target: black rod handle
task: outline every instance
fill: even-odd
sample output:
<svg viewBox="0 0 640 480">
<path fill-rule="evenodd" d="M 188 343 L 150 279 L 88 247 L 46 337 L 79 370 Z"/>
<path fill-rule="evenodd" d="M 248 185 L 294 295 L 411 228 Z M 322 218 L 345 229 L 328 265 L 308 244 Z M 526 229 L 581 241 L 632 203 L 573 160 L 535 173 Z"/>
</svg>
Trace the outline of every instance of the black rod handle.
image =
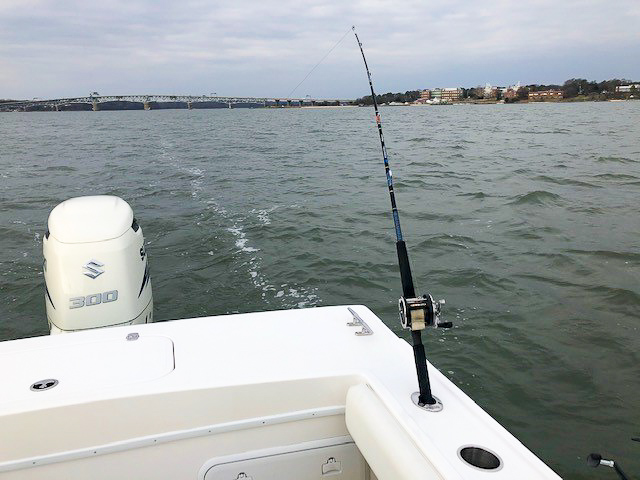
<svg viewBox="0 0 640 480">
<path fill-rule="evenodd" d="M 615 461 L 613 467 L 616 472 L 621 479 L 624 480 L 630 480 Z"/>
<path fill-rule="evenodd" d="M 426 356 L 424 346 L 421 337 L 421 332 L 419 331 L 412 331 L 412 338 L 414 357 L 416 365 L 419 388 L 419 403 L 425 405 L 432 405 L 436 403 L 436 401 L 432 394 L 431 389 L 430 382 L 428 374 Z"/>
<path fill-rule="evenodd" d="M 409 262 L 407 249 L 404 240 L 396 242 L 397 253 L 399 264 L 400 273 L 403 291 L 403 296 L 406 298 L 415 298 L 415 290 L 412 277 L 412 274 Z"/>
</svg>

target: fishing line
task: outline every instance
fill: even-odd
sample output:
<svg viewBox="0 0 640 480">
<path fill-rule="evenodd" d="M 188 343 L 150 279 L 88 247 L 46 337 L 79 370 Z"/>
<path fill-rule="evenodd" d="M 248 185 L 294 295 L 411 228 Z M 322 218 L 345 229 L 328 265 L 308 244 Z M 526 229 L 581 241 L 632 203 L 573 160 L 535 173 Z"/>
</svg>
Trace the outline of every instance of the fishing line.
<svg viewBox="0 0 640 480">
<path fill-rule="evenodd" d="M 346 37 L 351 29 L 348 29 L 346 33 L 342 37 L 322 58 L 307 74 L 303 79 L 288 95 L 289 98 L 306 80 L 313 72 L 329 55 Z"/>
</svg>

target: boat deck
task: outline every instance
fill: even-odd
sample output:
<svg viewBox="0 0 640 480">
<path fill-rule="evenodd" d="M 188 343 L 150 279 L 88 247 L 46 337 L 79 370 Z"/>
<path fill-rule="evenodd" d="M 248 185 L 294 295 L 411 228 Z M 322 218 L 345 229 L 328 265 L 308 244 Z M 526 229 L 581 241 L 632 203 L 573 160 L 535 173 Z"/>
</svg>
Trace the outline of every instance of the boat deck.
<svg viewBox="0 0 640 480">
<path fill-rule="evenodd" d="M 114 465 L 124 465 L 129 473 L 149 462 L 160 462 L 155 478 L 184 478 L 184 468 L 192 469 L 191 478 L 212 478 L 212 459 L 332 438 L 353 440 L 379 480 L 412 478 L 398 472 L 400 457 L 413 459 L 410 463 L 424 466 L 422 478 L 467 479 L 560 478 L 434 367 L 428 366 L 434 395 L 444 404 L 441 412 L 428 412 L 415 406 L 410 396 L 418 389 L 411 348 L 364 306 L 351 306 L 370 328 L 372 335 L 357 335 L 364 327 L 346 325 L 354 319 L 346 306 L 316 308 L 208 317 L 134 326 L 109 328 L 0 343 L 0 367 L 3 389 L 0 405 L 0 478 L 72 478 L 69 472 L 78 472 L 78 478 L 114 478 Z M 469 446 L 480 446 L 501 458 L 500 468 L 488 470 L 471 466 L 460 459 L 460 449 Z M 47 390 L 30 389 L 33 383 L 51 378 L 59 383 Z"/>
</svg>

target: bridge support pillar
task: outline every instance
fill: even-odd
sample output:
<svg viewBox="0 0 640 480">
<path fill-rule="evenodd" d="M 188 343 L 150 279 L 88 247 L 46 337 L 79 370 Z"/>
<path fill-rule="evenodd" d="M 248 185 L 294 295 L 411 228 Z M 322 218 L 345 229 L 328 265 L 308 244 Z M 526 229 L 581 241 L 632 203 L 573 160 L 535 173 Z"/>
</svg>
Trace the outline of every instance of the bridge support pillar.
<svg viewBox="0 0 640 480">
<path fill-rule="evenodd" d="M 187 108 L 191 110 L 193 108 L 192 103 L 193 102 L 188 101 L 187 104 Z"/>
<path fill-rule="evenodd" d="M 299 107 L 302 107 L 303 105 L 303 101 L 301 100 L 299 100 Z"/>
<path fill-rule="evenodd" d="M 232 109 L 232 103 L 230 102 L 228 102 L 228 108 L 231 109 Z"/>
<path fill-rule="evenodd" d="M 287 100 L 287 106 L 290 107 L 292 106 L 292 102 L 289 98 L 289 100 Z"/>
<path fill-rule="evenodd" d="M 311 101 L 312 106 L 315 106 L 316 105 L 316 101 L 314 100 Z"/>
<path fill-rule="evenodd" d="M 92 110 L 94 111 L 98 111 L 100 110 L 99 103 L 100 102 L 94 101 L 92 103 Z"/>
<path fill-rule="evenodd" d="M 147 101 L 145 101 L 143 105 L 144 105 L 144 110 L 150 110 L 152 109 L 151 104 L 151 102 Z"/>
<path fill-rule="evenodd" d="M 56 105 L 55 103 L 54 108 L 56 112 L 60 111 L 59 105 L 57 103 Z"/>
</svg>

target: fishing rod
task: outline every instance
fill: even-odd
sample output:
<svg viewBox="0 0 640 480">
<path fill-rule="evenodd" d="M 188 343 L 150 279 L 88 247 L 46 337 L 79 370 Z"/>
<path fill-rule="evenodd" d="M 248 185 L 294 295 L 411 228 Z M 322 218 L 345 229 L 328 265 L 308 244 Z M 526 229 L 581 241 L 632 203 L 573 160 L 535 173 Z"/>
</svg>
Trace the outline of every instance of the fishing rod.
<svg viewBox="0 0 640 480">
<path fill-rule="evenodd" d="M 442 404 L 432 394 L 427 366 L 425 350 L 422 340 L 421 333 L 427 326 L 445 328 L 451 328 L 452 322 L 440 322 L 441 307 L 445 300 L 435 302 L 429 293 L 416 298 L 415 290 L 406 245 L 402 233 L 393 184 L 393 179 L 383 134 L 381 119 L 369 69 L 362 45 L 355 30 L 355 26 L 351 26 L 361 52 L 369 82 L 384 162 L 385 171 L 392 209 L 392 213 L 396 236 L 396 244 L 403 294 L 399 301 L 399 310 L 402 327 L 411 330 L 413 349 L 419 387 L 419 392 L 412 397 L 417 405 L 428 410 L 437 411 L 442 410 Z"/>
<path fill-rule="evenodd" d="M 601 465 L 607 466 L 614 469 L 618 476 L 622 480 L 630 480 L 630 478 L 623 472 L 621 467 L 616 461 L 604 459 L 599 453 L 590 453 L 587 458 L 587 465 L 595 468 Z M 631 440 L 636 442 L 640 442 L 640 437 L 632 437 Z"/>
</svg>

